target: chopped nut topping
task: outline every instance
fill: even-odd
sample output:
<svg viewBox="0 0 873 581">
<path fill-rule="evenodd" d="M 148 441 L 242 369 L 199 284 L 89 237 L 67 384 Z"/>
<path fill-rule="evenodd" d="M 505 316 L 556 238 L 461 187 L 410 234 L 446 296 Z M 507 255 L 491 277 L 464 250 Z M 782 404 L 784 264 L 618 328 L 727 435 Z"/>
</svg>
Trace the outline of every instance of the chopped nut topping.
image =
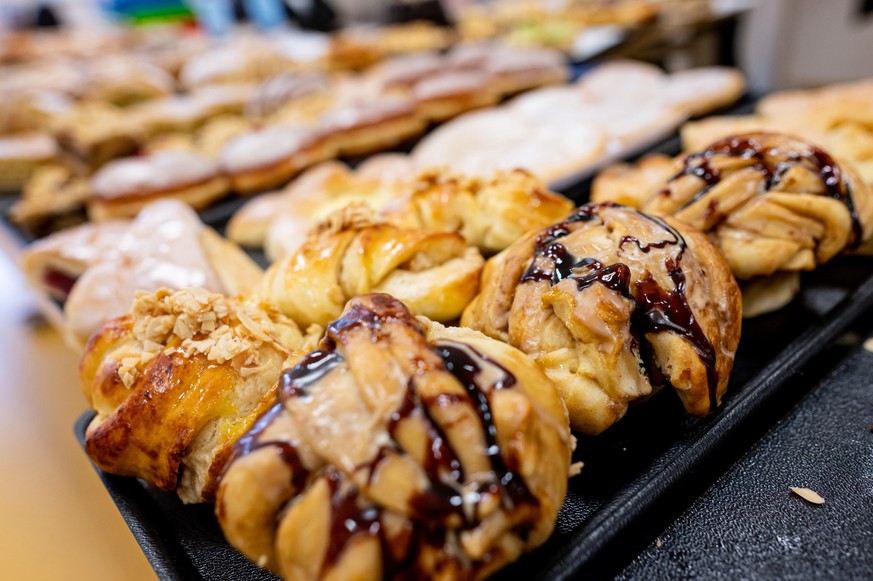
<svg viewBox="0 0 873 581">
<path fill-rule="evenodd" d="M 264 344 L 272 344 L 284 350 L 279 340 L 280 335 L 275 326 L 277 322 L 287 322 L 279 315 L 219 294 L 212 293 L 200 288 L 191 288 L 173 292 L 165 289 L 153 294 L 143 291 L 136 293 L 132 312 L 135 320 L 133 330 L 134 337 L 140 342 L 141 352 L 136 356 L 123 358 L 117 372 L 122 382 L 129 389 L 138 377 L 140 367 L 168 346 L 177 346 L 187 356 L 202 354 L 209 360 L 220 364 L 230 361 L 245 378 L 264 370 L 269 363 L 261 363 L 258 350 Z"/>
</svg>

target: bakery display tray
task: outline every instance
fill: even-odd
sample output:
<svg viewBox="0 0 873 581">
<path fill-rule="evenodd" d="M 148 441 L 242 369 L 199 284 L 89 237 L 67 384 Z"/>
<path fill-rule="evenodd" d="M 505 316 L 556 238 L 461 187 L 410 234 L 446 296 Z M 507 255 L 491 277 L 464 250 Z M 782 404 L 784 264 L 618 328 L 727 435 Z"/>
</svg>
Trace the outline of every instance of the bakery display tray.
<svg viewBox="0 0 873 581">
<path fill-rule="evenodd" d="M 498 574 L 497 579 L 570 579 L 583 574 L 588 578 L 611 577 L 629 562 L 770 427 L 777 423 L 793 401 L 812 386 L 796 379 L 810 365 L 820 370 L 824 359 L 818 358 L 837 337 L 873 307 L 873 274 L 867 258 L 846 256 L 804 276 L 801 295 L 780 311 L 744 322 L 743 336 L 725 402 L 712 416 L 701 420 L 687 417 L 677 397 L 668 389 L 630 410 L 626 418 L 598 437 L 580 437 L 574 459 L 585 463 L 581 474 L 570 481 L 568 494 L 550 541 Z M 185 506 L 173 495 L 159 491 L 138 480 L 108 475 L 97 471 L 159 577 L 165 580 L 205 580 L 274 579 L 225 543 L 210 506 Z M 75 425 L 76 436 L 83 443 L 85 428 L 93 416 L 89 411 Z"/>
</svg>

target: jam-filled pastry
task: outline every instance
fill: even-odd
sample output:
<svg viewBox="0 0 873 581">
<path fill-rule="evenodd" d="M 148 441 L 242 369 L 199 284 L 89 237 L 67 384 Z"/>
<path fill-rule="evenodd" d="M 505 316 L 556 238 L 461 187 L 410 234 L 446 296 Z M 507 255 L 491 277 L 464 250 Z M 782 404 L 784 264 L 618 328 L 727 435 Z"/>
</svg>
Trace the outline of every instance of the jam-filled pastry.
<svg viewBox="0 0 873 581">
<path fill-rule="evenodd" d="M 161 288 L 180 289 L 194 286 L 232 295 L 250 295 L 262 275 L 261 269 L 238 247 L 203 224 L 189 207 L 174 199 L 156 202 L 145 208 L 120 236 L 111 250 L 98 257 L 90 254 L 95 263 L 77 276 L 75 270 L 62 270 L 60 280 L 69 290 L 64 308 L 65 332 L 69 345 L 80 348 L 102 323 L 126 312 L 137 290 L 155 291 Z M 46 242 L 37 244 L 25 253 L 29 258 L 24 267 L 29 269 L 38 255 L 51 250 L 53 245 L 48 238 Z M 34 273 L 28 278 L 35 281 L 55 277 L 50 270 L 42 274 Z M 57 235 L 65 238 L 66 232 Z M 45 288 L 39 283 L 37 289 Z"/>
<path fill-rule="evenodd" d="M 184 502 L 211 501 L 234 443 L 274 403 L 277 383 L 287 358 L 308 343 L 295 324 L 273 309 L 260 303 L 247 303 L 196 287 L 177 291 L 137 292 L 130 312 L 105 324 L 91 339 L 80 363 L 80 381 L 85 394 L 96 415 L 86 430 L 86 452 L 101 469 L 112 474 L 140 477 L 163 490 L 177 492 Z"/>
<path fill-rule="evenodd" d="M 341 317 L 330 325 L 320 347 L 281 374 L 278 403 L 238 443 L 219 489 L 215 512 L 228 541 L 255 562 L 290 580 L 414 578 L 431 579 L 481 579 L 543 543 L 552 531 L 566 491 L 571 444 L 566 412 L 551 382 L 533 362 L 517 350 L 466 328 L 448 328 L 411 315 L 402 303 L 386 294 L 371 294 L 350 301 Z"/>
<path fill-rule="evenodd" d="M 445 232 L 460 232 L 469 243 L 487 255 L 503 250 L 524 234 L 560 220 L 572 210 L 573 204 L 569 199 L 548 190 L 544 183 L 523 170 L 496 173 L 489 178 L 468 178 L 433 170 L 422 172 L 408 189 L 409 193 L 398 202 L 385 209 L 384 214 L 391 221 L 401 225 Z"/>
<path fill-rule="evenodd" d="M 565 221 L 527 235 L 485 264 L 480 293 L 464 312 L 461 323 L 521 349 L 541 365 L 563 395 L 574 428 L 588 434 L 598 434 L 623 417 L 629 404 L 667 383 L 673 386 L 690 415 L 703 416 L 718 405 L 727 386 L 740 333 L 741 307 L 739 289 L 722 256 L 702 233 L 679 222 L 670 222 L 613 204 L 588 204 L 579 208 Z"/>
<path fill-rule="evenodd" d="M 719 140 L 704 150 L 686 155 L 677 162 L 677 171 L 666 180 L 653 184 L 647 195 L 641 197 L 640 210 L 658 215 L 671 216 L 707 233 L 724 255 L 732 271 L 739 280 L 748 281 L 781 273 L 814 269 L 848 247 L 859 244 L 873 235 L 873 190 L 860 179 L 851 167 L 805 141 L 778 133 L 749 133 Z M 768 310 L 749 302 L 747 316 Z M 782 277 L 786 283 L 796 286 L 796 281 Z"/>
<path fill-rule="evenodd" d="M 272 265 L 261 282 L 259 295 L 279 307 L 282 312 L 304 327 L 313 324 L 324 325 L 339 316 L 345 303 L 353 297 L 371 292 L 385 292 L 398 297 L 415 313 L 440 321 L 450 321 L 458 318 L 465 307 L 477 292 L 479 278 L 484 260 L 477 249 L 468 245 L 463 236 L 454 232 L 438 232 L 417 228 L 402 228 L 381 219 L 364 204 L 352 204 L 330 216 L 313 231 L 300 248 Z"/>
</svg>

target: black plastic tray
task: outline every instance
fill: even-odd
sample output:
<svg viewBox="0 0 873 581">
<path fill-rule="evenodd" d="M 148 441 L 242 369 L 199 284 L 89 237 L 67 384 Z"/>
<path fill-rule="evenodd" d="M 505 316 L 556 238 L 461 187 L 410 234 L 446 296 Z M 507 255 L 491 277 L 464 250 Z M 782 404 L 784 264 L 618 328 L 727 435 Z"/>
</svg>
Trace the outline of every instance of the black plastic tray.
<svg viewBox="0 0 873 581">
<path fill-rule="evenodd" d="M 825 350 L 842 331 L 873 307 L 873 271 L 867 258 L 842 257 L 804 277 L 801 295 L 783 310 L 744 323 L 743 338 L 724 405 L 706 420 L 688 418 L 677 398 L 669 390 L 630 410 L 627 417 L 599 437 L 580 437 L 575 458 L 586 463 L 581 475 L 571 480 L 567 498 L 559 517 L 555 532 L 544 546 L 504 570 L 498 578 L 567 579 L 583 574 L 596 578 L 613 576 L 637 554 L 653 537 L 750 445 L 749 431 L 760 434 L 782 416 L 772 413 L 772 402 L 781 397 L 797 397 L 797 390 L 811 388 L 792 381 L 803 368 Z M 273 579 L 271 575 L 251 563 L 225 543 L 209 506 L 185 506 L 173 495 L 160 492 L 135 479 L 115 477 L 98 472 L 161 580 Z M 92 413 L 84 414 L 75 427 L 80 442 Z"/>
</svg>

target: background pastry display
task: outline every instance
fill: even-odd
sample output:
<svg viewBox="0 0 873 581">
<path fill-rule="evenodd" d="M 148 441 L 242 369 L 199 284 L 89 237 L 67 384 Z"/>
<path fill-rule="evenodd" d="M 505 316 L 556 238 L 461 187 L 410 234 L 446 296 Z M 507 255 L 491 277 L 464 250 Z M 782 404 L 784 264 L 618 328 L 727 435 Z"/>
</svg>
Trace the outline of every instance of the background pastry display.
<svg viewBox="0 0 873 581">
<path fill-rule="evenodd" d="M 567 220 L 525 236 L 486 263 L 479 294 L 465 311 L 460 323 L 508 343 L 529 354 L 555 383 L 566 402 L 573 428 L 588 434 L 599 434 L 624 415 L 630 402 L 645 396 L 665 384 L 672 385 L 690 414 L 702 416 L 717 408 L 726 389 L 740 335 L 740 291 L 722 256 L 703 234 L 679 222 L 668 223 L 628 208 L 606 204 L 588 204 L 577 209 Z"/>
<path fill-rule="evenodd" d="M 601 65 L 569 86 L 533 91 L 498 108 L 465 115 L 438 128 L 422 140 L 413 151 L 412 156 L 419 167 L 444 166 L 472 175 L 482 175 L 501 169 L 524 169 L 549 182 L 556 182 L 595 166 L 598 162 L 621 153 L 673 130 L 690 115 L 702 113 L 731 103 L 742 95 L 744 88 L 742 76 L 731 69 L 695 69 L 671 76 L 652 65 L 630 62 L 617 62 Z"/>
<path fill-rule="evenodd" d="M 610 200 L 631 204 L 653 214 L 674 217 L 706 233 L 724 255 L 732 271 L 744 284 L 744 315 L 752 316 L 784 306 L 796 294 L 799 284 L 797 272 L 816 268 L 847 248 L 857 247 L 873 235 L 873 189 L 861 180 L 851 165 L 804 141 L 776 133 L 751 133 L 732 136 L 718 141 L 699 151 L 675 158 L 654 158 L 640 162 L 639 167 L 617 166 L 596 179 L 592 193 L 593 200 Z"/>
<path fill-rule="evenodd" d="M 234 244 L 224 239 L 202 223 L 191 209 L 181 202 L 166 200 L 149 205 L 131 223 L 112 221 L 94 225 L 85 225 L 52 235 L 33 244 L 23 253 L 22 266 L 31 285 L 64 302 L 65 332 L 70 345 L 80 348 L 102 323 L 127 311 L 137 290 L 155 291 L 161 288 L 180 289 L 195 286 L 232 295 L 251 293 L 261 274 L 260 268 Z"/>
</svg>

